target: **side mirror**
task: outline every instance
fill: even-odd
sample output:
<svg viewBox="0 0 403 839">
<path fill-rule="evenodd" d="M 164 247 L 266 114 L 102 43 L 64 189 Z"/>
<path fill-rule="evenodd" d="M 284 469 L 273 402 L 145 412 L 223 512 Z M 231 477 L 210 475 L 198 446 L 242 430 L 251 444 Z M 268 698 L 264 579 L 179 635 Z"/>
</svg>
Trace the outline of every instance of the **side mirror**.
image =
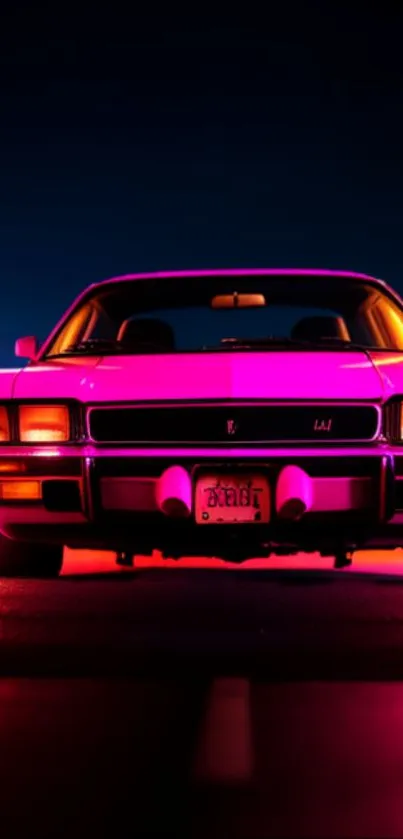
<svg viewBox="0 0 403 839">
<path fill-rule="evenodd" d="M 38 351 L 38 344 L 37 340 L 35 336 L 27 336 L 17 339 L 15 346 L 15 355 L 18 357 L 25 358 L 31 360 L 35 358 Z"/>
</svg>

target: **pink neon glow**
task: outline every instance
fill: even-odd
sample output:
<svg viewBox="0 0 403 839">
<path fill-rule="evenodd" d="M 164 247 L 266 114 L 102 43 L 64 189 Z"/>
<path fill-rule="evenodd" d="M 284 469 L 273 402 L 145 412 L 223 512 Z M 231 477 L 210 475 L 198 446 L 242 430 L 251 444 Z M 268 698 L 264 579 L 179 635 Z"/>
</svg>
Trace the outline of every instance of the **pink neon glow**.
<svg viewBox="0 0 403 839">
<path fill-rule="evenodd" d="M 194 278 L 201 277 L 263 276 L 306 276 L 351 278 L 365 280 L 381 282 L 375 278 L 365 274 L 350 271 L 321 269 L 269 268 L 254 268 L 250 269 L 236 268 L 230 269 L 203 269 L 155 272 L 127 274 L 100 281 L 101 283 L 95 283 L 90 287 L 95 287 L 100 284 L 125 280 L 160 279 L 170 279 L 184 277 Z"/>
<path fill-rule="evenodd" d="M 309 475 L 303 470 L 297 466 L 289 464 L 280 473 L 277 483 L 276 490 L 276 511 L 280 518 L 289 519 L 297 519 L 312 508 L 313 500 L 313 482 Z"/>
<path fill-rule="evenodd" d="M 156 458 L 167 458 L 176 459 L 188 456 L 199 459 L 223 457 L 223 447 L 180 447 L 170 448 L 161 446 L 147 450 L 133 446 L 121 446 L 119 450 L 119 456 L 128 458 L 132 457 L 146 462 Z M 352 455 L 364 457 L 379 457 L 379 449 L 362 446 L 339 446 L 335 449 L 328 449 L 325 445 L 317 446 L 307 446 L 293 447 L 292 452 L 295 459 L 311 455 L 330 458 L 346 457 Z M 101 451 L 95 445 L 87 444 L 80 446 L 70 446 L 66 452 L 66 446 L 54 449 L 49 456 L 94 457 Z M 28 446 L 11 446 L 1 452 L 1 458 L 7 457 L 11 458 L 33 456 L 46 460 L 48 453 L 47 449 L 36 450 Z M 290 453 L 290 448 L 285 446 L 267 446 L 253 448 L 253 457 L 265 459 L 276 456 L 285 456 Z M 227 447 L 225 451 L 225 459 L 250 459 L 251 448 L 235 448 Z M 102 457 L 116 458 L 116 448 L 102 447 Z M 389 446 L 388 451 L 392 455 L 401 457 L 403 453 L 403 448 Z"/>
<path fill-rule="evenodd" d="M 205 568 L 223 570 L 228 572 L 245 573 L 254 569 L 280 569 L 284 570 L 295 569 L 303 570 L 318 569 L 333 569 L 333 557 L 322 557 L 318 554 L 307 554 L 301 553 L 294 556 L 272 556 L 268 559 L 252 559 L 244 564 L 240 565 L 225 562 L 217 558 L 203 557 L 184 557 L 180 560 L 172 559 L 163 559 L 159 552 L 155 551 L 151 557 L 141 556 L 136 557 L 136 567 L 141 568 L 156 568 L 165 569 L 170 572 L 184 568 Z M 117 568 L 115 560 L 116 554 L 111 551 L 87 551 L 74 550 L 66 548 L 63 569 L 63 575 L 110 572 L 125 573 L 127 571 Z M 386 551 L 377 550 L 371 551 L 359 551 L 354 557 L 354 563 L 351 569 L 345 569 L 349 573 L 388 573 L 403 576 L 403 549 Z"/>
<path fill-rule="evenodd" d="M 156 498 L 159 509 L 166 515 L 176 518 L 190 516 L 192 508 L 192 486 L 189 474 L 182 466 L 172 466 L 163 472 L 156 486 Z"/>
</svg>

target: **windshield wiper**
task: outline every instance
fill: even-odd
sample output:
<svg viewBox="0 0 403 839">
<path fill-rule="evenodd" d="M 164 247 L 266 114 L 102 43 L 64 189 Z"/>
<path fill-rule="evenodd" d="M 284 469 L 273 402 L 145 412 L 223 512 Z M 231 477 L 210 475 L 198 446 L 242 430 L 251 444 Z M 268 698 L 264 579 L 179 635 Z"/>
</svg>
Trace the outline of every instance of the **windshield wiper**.
<svg viewBox="0 0 403 839">
<path fill-rule="evenodd" d="M 269 336 L 262 338 L 250 338 L 246 337 L 242 338 L 233 337 L 229 338 L 222 338 L 220 342 L 220 348 L 227 349 L 236 348 L 244 349 L 258 347 L 269 347 L 277 345 L 282 346 L 300 344 L 305 342 L 296 341 L 285 336 Z"/>
<path fill-rule="evenodd" d="M 54 358 L 75 355 L 95 354 L 100 355 L 128 354 L 133 355 L 166 353 L 166 349 L 160 345 L 153 342 L 139 340 L 135 345 L 129 347 L 116 339 L 91 338 L 69 346 L 64 351 L 54 355 L 50 354 L 47 358 Z"/>
<path fill-rule="evenodd" d="M 327 345 L 337 349 L 350 349 L 366 351 L 372 348 L 347 340 L 331 337 L 312 340 L 299 339 L 295 339 L 285 336 L 269 336 L 262 338 L 225 338 L 221 339 L 220 346 L 216 349 L 239 349 L 266 348 L 287 346 L 307 349 L 311 348 L 320 349 Z"/>
<path fill-rule="evenodd" d="M 338 349 L 349 349 L 367 351 L 377 349 L 374 346 L 366 345 L 346 339 L 340 338 L 336 336 L 329 336 L 310 341 L 299 341 L 299 343 L 305 343 L 308 345 L 312 345 L 320 347 L 323 345 L 328 345 Z"/>
<path fill-rule="evenodd" d="M 119 341 L 114 339 L 92 338 L 69 346 L 62 352 L 58 354 L 59 356 L 90 353 L 89 354 L 95 353 L 99 354 L 113 352 L 122 352 L 122 346 Z"/>
<path fill-rule="evenodd" d="M 268 336 L 263 338 L 244 338 L 230 337 L 221 339 L 220 344 L 216 346 L 202 346 L 203 351 L 213 351 L 265 349 L 280 347 L 285 347 L 305 349 L 319 349 L 326 348 L 368 351 L 376 348 L 367 346 L 336 337 L 322 338 L 314 340 L 296 339 L 286 336 Z M 74 355 L 97 354 L 124 354 L 128 352 L 127 348 L 116 339 L 91 338 L 69 346 L 63 352 L 48 355 L 47 358 L 57 358 Z M 135 349 L 131 347 L 131 352 L 136 354 L 161 352 L 161 348 L 145 342 L 139 342 Z"/>
</svg>

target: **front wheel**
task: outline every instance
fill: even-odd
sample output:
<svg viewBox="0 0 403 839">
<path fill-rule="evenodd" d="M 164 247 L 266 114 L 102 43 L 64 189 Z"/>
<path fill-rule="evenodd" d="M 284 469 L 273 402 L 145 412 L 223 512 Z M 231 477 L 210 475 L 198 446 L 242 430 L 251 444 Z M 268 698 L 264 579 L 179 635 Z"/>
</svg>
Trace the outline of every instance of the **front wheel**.
<svg viewBox="0 0 403 839">
<path fill-rule="evenodd" d="M 0 533 L 0 577 L 16 578 L 20 577 L 42 579 L 58 577 L 62 568 L 63 558 L 63 546 L 50 544 L 32 544 L 28 542 L 21 542 L 10 539 Z"/>
</svg>

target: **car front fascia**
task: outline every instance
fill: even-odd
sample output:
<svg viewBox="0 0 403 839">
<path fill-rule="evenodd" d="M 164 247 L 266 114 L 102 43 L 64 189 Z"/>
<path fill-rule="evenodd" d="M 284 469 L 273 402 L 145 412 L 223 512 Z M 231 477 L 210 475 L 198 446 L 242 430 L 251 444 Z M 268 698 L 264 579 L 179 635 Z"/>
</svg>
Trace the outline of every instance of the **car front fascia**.
<svg viewBox="0 0 403 839">
<path fill-rule="evenodd" d="M 186 447 L 156 447 L 152 449 L 129 447 L 100 447 L 87 443 L 52 446 L 10 446 L 0 450 L 0 480 L 20 477 L 22 472 L 4 472 L 5 464 L 26 464 L 26 476 L 36 476 L 44 482 L 67 486 L 70 481 L 77 483 L 79 503 L 76 509 L 50 509 L 40 501 L 0 502 L 0 529 L 12 538 L 40 541 L 44 538 L 80 547 L 103 547 L 117 549 L 131 537 L 136 543 L 136 529 L 143 551 L 147 547 L 146 542 L 159 532 L 161 537 L 166 534 L 168 548 L 176 537 L 178 548 L 185 547 L 191 528 L 195 542 L 201 537 L 200 546 L 214 536 L 219 547 L 221 537 L 229 538 L 229 531 L 210 531 L 210 537 L 192 522 L 170 522 L 153 508 L 148 509 L 105 510 L 101 502 L 102 476 L 108 483 L 108 473 L 115 483 L 111 486 L 113 495 L 121 480 L 129 479 L 131 493 L 137 481 L 148 481 L 153 488 L 167 464 L 183 463 L 192 475 L 209 466 L 217 469 L 233 467 L 234 471 L 248 467 L 275 470 L 286 463 L 295 462 L 312 463 L 327 482 L 326 492 L 332 496 L 332 480 L 336 489 L 342 486 L 337 474 L 338 466 L 343 459 L 354 465 L 354 470 L 360 473 L 362 464 L 368 464 L 377 494 L 376 516 L 369 522 L 366 544 L 387 544 L 403 538 L 403 450 L 381 442 L 360 446 L 287 446 L 244 448 L 239 446 L 226 448 Z M 310 529 L 309 524 L 290 529 L 301 542 L 300 549 L 326 544 L 329 516 L 323 512 L 319 516 L 319 531 L 315 537 L 318 514 Z M 336 523 L 339 537 L 363 539 L 364 518 L 360 514 L 355 525 L 350 510 L 339 510 L 335 518 L 330 511 L 330 532 Z M 241 527 L 243 535 L 249 533 L 252 545 L 256 536 L 262 536 L 264 528 L 252 530 L 246 525 L 246 530 Z M 395 508 L 396 486 L 400 489 L 401 509 Z M 328 472 L 337 471 L 334 477 L 326 478 L 326 466 Z M 151 527 L 149 536 L 142 532 L 144 526 Z M 270 542 L 268 528 L 264 539 Z M 342 488 L 344 495 L 348 489 L 346 483 Z M 124 464 L 123 475 L 118 464 Z M 239 527 L 232 532 L 240 535 Z"/>
</svg>

